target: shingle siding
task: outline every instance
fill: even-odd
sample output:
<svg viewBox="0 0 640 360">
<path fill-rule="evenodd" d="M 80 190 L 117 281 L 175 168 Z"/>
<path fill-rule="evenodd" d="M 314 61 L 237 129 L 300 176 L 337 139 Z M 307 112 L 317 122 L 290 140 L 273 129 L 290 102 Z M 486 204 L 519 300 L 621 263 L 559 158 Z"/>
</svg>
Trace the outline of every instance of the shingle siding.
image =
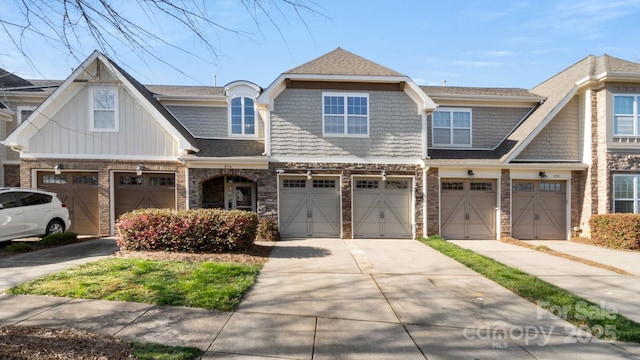
<svg viewBox="0 0 640 360">
<path fill-rule="evenodd" d="M 203 138 L 215 138 L 228 137 L 228 121 L 227 108 L 213 107 L 181 106 L 167 106 L 168 110 L 196 137 Z"/>
<path fill-rule="evenodd" d="M 287 89 L 276 98 L 274 108 L 271 114 L 272 138 L 271 147 L 273 156 L 315 156 L 319 157 L 352 155 L 374 157 L 378 156 L 387 157 L 417 158 L 421 157 L 421 144 L 422 118 L 417 112 L 417 106 L 404 92 L 384 91 L 369 91 L 369 138 L 347 137 L 323 137 L 322 102 L 322 90 L 300 89 Z"/>
<path fill-rule="evenodd" d="M 578 127 L 579 119 L 578 98 L 576 97 L 567 103 L 563 109 L 556 115 L 536 137 L 523 151 L 518 157 L 519 160 L 550 160 L 561 161 L 565 160 L 574 161 L 580 160 L 579 155 L 579 140 Z"/>
<path fill-rule="evenodd" d="M 489 107 L 462 107 L 466 109 L 471 108 L 472 114 L 472 147 L 479 149 L 490 149 L 498 146 L 503 139 L 512 131 L 521 120 L 530 110 L 529 108 L 511 108 Z M 428 132 L 429 136 L 428 143 L 432 148 L 432 117 L 428 115 Z M 447 108 L 456 108 L 447 106 Z"/>
</svg>

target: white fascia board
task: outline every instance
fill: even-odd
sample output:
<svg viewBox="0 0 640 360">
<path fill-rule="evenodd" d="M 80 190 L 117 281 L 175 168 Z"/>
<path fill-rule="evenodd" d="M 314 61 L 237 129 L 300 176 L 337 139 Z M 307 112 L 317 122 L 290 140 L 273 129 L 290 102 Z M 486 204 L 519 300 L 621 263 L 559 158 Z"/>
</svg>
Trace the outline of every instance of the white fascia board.
<svg viewBox="0 0 640 360">
<path fill-rule="evenodd" d="M 266 157 L 257 158 L 253 157 L 238 157 L 210 158 L 204 157 L 200 158 L 194 157 L 182 157 L 178 159 L 183 162 L 187 168 L 220 168 L 243 169 L 268 169 L 269 163 Z"/>
<path fill-rule="evenodd" d="M 600 74 L 587 76 L 583 78 L 576 82 L 577 86 L 581 87 L 593 85 L 593 83 L 598 83 L 608 81 L 631 82 L 636 82 L 640 81 L 640 73 L 624 73 L 620 72 L 616 73 L 605 72 Z"/>
<path fill-rule="evenodd" d="M 112 160 L 155 161 L 177 161 L 180 159 L 176 156 L 163 156 L 141 155 L 124 155 L 102 154 L 65 154 L 43 153 L 26 153 L 22 152 L 20 156 L 21 159 L 62 159 L 83 160 L 81 159 Z"/>
<path fill-rule="evenodd" d="M 351 164 L 349 163 L 362 164 L 387 164 L 410 165 L 419 165 L 424 166 L 424 160 L 417 158 L 387 158 L 381 157 L 369 158 L 353 156 L 335 157 L 315 157 L 285 156 L 271 156 L 268 162 L 299 163 L 344 163 Z"/>
<path fill-rule="evenodd" d="M 412 100 L 418 104 L 418 111 L 419 115 L 424 114 L 425 112 L 429 113 L 436 109 L 438 105 L 418 86 L 409 78 L 405 77 L 403 81 L 406 83 L 404 91 Z"/>
<path fill-rule="evenodd" d="M 8 109 L 1 109 L 0 112 L 0 119 L 1 121 L 10 122 L 13 120 L 13 115 L 15 115 L 15 111 Z"/>
<path fill-rule="evenodd" d="M 441 101 L 466 100 L 470 101 L 489 102 L 511 102 L 538 103 L 545 100 L 547 98 L 540 96 L 531 97 L 529 96 L 515 96 L 493 95 L 483 95 L 461 94 L 439 93 L 427 94 L 432 98 Z"/>
<path fill-rule="evenodd" d="M 539 134 L 548 124 L 566 105 L 570 100 L 574 97 L 578 90 L 576 85 L 545 118 L 536 128 L 535 130 L 531 132 L 517 148 L 513 151 L 509 157 L 504 160 L 504 162 L 509 163 L 513 161 Z"/>
<path fill-rule="evenodd" d="M 99 59 L 116 77 L 127 90 L 143 107 L 147 111 L 153 115 L 153 116 L 160 124 L 179 144 L 179 149 L 187 151 L 200 151 L 185 138 L 180 133 L 147 99 L 143 97 L 141 93 L 110 63 L 106 57 L 100 54 Z"/>
</svg>

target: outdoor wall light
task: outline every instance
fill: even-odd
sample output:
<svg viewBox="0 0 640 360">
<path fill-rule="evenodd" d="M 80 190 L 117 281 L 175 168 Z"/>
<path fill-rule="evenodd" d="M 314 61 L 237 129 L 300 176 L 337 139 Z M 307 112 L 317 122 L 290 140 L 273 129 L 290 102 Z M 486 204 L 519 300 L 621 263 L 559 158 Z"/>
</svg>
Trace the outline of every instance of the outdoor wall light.
<svg viewBox="0 0 640 360">
<path fill-rule="evenodd" d="M 468 178 L 470 179 L 474 179 L 475 174 L 474 174 L 473 170 L 469 169 L 467 172 Z"/>
<path fill-rule="evenodd" d="M 547 176 L 546 172 L 542 171 L 539 172 L 539 177 L 540 177 L 542 182 L 546 181 L 547 177 Z"/>
<path fill-rule="evenodd" d="M 307 179 L 310 180 L 312 179 L 312 175 L 311 170 L 307 170 L 306 175 L 307 175 Z"/>
<path fill-rule="evenodd" d="M 276 169 L 276 173 L 279 174 L 283 174 L 285 172 L 284 169 Z"/>
<path fill-rule="evenodd" d="M 54 169 L 54 174 L 56 175 L 60 175 L 62 170 L 63 168 L 64 170 L 64 165 L 62 164 L 59 164 L 55 165 L 53 169 Z"/>
<path fill-rule="evenodd" d="M 381 175 L 382 181 L 386 181 L 386 179 L 387 175 L 385 170 L 384 169 L 381 171 Z"/>
<path fill-rule="evenodd" d="M 144 169 L 145 171 L 145 166 L 140 164 L 136 168 L 136 174 L 137 176 L 141 176 L 143 172 Z"/>
</svg>

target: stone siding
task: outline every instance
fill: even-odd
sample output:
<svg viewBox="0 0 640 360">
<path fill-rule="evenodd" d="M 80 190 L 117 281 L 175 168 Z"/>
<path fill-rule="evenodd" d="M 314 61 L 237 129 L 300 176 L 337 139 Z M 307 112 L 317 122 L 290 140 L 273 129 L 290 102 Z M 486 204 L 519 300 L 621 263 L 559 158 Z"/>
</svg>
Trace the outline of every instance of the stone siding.
<svg viewBox="0 0 640 360">
<path fill-rule="evenodd" d="M 438 168 L 429 168 L 426 173 L 427 179 L 427 191 L 426 195 L 427 209 L 427 236 L 436 235 L 440 234 L 440 181 Z"/>
<path fill-rule="evenodd" d="M 287 89 L 275 99 L 274 109 L 271 113 L 271 151 L 274 156 L 299 156 L 328 158 L 334 156 L 392 157 L 407 158 L 420 158 L 422 150 L 422 118 L 417 111 L 417 106 L 406 93 L 398 91 L 368 91 L 369 98 L 369 136 L 365 138 L 359 137 L 339 137 L 323 136 L 323 90 L 307 89 Z M 324 91 L 336 92 L 329 89 Z"/>
<path fill-rule="evenodd" d="M 4 164 L 3 168 L 4 172 L 4 186 L 9 187 L 20 187 L 20 166 L 18 165 Z"/>
<path fill-rule="evenodd" d="M 500 235 L 499 233 L 500 238 L 507 237 L 511 236 L 511 187 L 510 169 L 501 169 L 500 187 L 501 191 L 500 198 L 500 209 L 501 207 L 499 223 Z"/>
</svg>

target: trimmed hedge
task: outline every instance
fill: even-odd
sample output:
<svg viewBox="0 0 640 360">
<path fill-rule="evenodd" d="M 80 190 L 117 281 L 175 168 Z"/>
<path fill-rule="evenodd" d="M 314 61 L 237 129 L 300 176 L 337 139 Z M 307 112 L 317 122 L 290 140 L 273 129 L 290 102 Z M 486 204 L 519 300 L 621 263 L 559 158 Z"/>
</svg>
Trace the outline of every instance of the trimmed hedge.
<svg viewBox="0 0 640 360">
<path fill-rule="evenodd" d="M 174 210 L 168 209 L 140 209 L 121 215 L 116 224 L 117 245 L 124 250 L 147 251 L 167 251 L 197 253 L 207 253 L 242 250 L 250 248 L 253 244 L 256 234 L 258 222 L 258 217 L 256 213 L 238 210 L 207 209 Z"/>
<path fill-rule="evenodd" d="M 625 249 L 640 250 L 640 214 L 624 214 L 618 213 L 616 214 L 607 214 L 595 215 L 590 219 L 591 239 L 595 244 L 606 247 L 620 249 Z"/>
<path fill-rule="evenodd" d="M 71 232 L 62 232 L 64 233 L 51 234 L 44 236 L 38 244 L 42 246 L 57 246 L 70 244 L 74 243 L 78 241 L 78 234 Z"/>
<path fill-rule="evenodd" d="M 277 222 L 273 219 L 266 218 L 260 220 L 257 229 L 256 241 L 279 241 L 281 238 L 278 228 Z"/>
</svg>

